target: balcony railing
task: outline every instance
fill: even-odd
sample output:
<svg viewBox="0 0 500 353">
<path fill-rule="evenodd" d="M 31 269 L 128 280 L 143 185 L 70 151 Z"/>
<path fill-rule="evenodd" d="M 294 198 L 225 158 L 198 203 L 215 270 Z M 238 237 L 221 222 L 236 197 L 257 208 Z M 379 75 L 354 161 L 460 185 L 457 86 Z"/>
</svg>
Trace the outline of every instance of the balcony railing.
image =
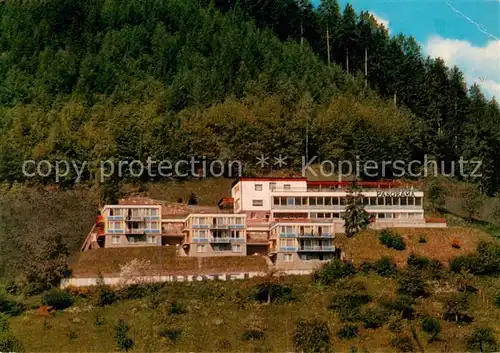
<svg viewBox="0 0 500 353">
<path fill-rule="evenodd" d="M 344 211 L 347 205 L 279 205 L 273 204 L 272 207 L 273 209 L 288 210 L 326 210 L 339 211 Z M 403 209 L 408 210 L 421 210 L 423 205 L 364 205 L 367 211 L 375 209 L 379 209 L 390 210 L 392 209 L 399 210 Z"/>
<path fill-rule="evenodd" d="M 230 223 L 229 228 L 240 229 L 242 229 L 246 226 L 243 224 L 231 224 Z"/>
<path fill-rule="evenodd" d="M 284 233 L 280 233 L 280 237 L 283 238 L 295 238 L 297 237 L 296 233 L 290 232 L 289 233 L 285 232 Z"/>
<path fill-rule="evenodd" d="M 209 242 L 209 238 L 192 238 L 192 242 L 197 243 L 207 243 Z"/>
<path fill-rule="evenodd" d="M 212 237 L 210 240 L 211 243 L 228 243 L 230 242 L 230 238 L 228 237 Z"/>
<path fill-rule="evenodd" d="M 190 226 L 194 229 L 208 229 L 209 227 L 209 225 L 207 224 L 194 224 Z"/>
<path fill-rule="evenodd" d="M 298 238 L 331 238 L 332 236 L 332 234 L 326 233 L 319 234 L 317 233 L 304 233 L 302 234 L 298 234 Z"/>
<path fill-rule="evenodd" d="M 210 227 L 212 229 L 228 229 L 229 227 L 229 225 L 225 224 L 211 224 Z"/>
<path fill-rule="evenodd" d="M 306 251 L 306 252 L 310 251 L 327 252 L 333 252 L 335 251 L 335 247 L 333 246 L 300 246 L 297 251 L 302 252 Z"/>
<path fill-rule="evenodd" d="M 280 246 L 280 251 L 293 251 L 291 252 L 297 251 L 297 247 L 295 246 Z"/>
</svg>

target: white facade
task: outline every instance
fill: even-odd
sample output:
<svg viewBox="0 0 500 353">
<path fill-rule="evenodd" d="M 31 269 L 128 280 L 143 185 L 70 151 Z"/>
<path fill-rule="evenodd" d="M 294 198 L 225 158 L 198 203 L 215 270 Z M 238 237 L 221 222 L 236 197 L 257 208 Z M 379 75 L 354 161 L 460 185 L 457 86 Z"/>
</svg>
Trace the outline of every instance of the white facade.
<svg viewBox="0 0 500 353">
<path fill-rule="evenodd" d="M 300 190 L 307 191 L 307 180 L 304 178 L 241 178 L 232 188 L 232 197 L 234 200 L 234 212 L 240 212 L 253 211 L 257 212 L 262 211 L 270 211 L 272 206 L 271 201 L 271 194 L 277 190 Z"/>
</svg>

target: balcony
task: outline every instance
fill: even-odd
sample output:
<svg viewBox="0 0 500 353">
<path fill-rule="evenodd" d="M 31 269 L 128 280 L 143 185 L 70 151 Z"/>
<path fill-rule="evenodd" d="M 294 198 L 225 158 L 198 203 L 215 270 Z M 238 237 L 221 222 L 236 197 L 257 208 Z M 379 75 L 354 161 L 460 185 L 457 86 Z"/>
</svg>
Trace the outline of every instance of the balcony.
<svg viewBox="0 0 500 353">
<path fill-rule="evenodd" d="M 245 241 L 244 238 L 230 238 L 230 241 L 233 242 L 243 242 Z"/>
<path fill-rule="evenodd" d="M 289 232 L 291 233 L 280 233 L 280 238 L 295 238 L 297 237 L 296 233 Z"/>
<path fill-rule="evenodd" d="M 324 233 L 320 234 L 316 233 L 303 233 L 305 234 L 300 234 L 299 233 L 298 238 L 319 239 L 332 238 L 333 236 L 332 234 Z"/>
<path fill-rule="evenodd" d="M 208 229 L 209 227 L 209 225 L 207 224 L 195 224 L 191 225 L 191 228 L 196 229 Z"/>
<path fill-rule="evenodd" d="M 192 238 L 192 242 L 195 243 L 208 243 L 209 241 L 209 239 L 207 238 Z"/>
<path fill-rule="evenodd" d="M 213 237 L 210 239 L 210 243 L 230 243 L 231 239 L 232 238 L 226 237 Z"/>
<path fill-rule="evenodd" d="M 121 221 L 125 219 L 124 216 L 118 215 L 114 215 L 116 216 L 109 216 L 108 215 L 107 220 L 112 221 Z"/>
<path fill-rule="evenodd" d="M 335 252 L 335 247 L 333 246 L 302 246 L 296 251 L 301 252 Z"/>
<path fill-rule="evenodd" d="M 210 225 L 210 228 L 213 229 L 228 229 L 229 227 L 229 225 L 225 224 L 214 224 Z"/>
<path fill-rule="evenodd" d="M 296 252 L 297 251 L 297 247 L 293 246 L 281 246 L 279 247 L 280 251 L 292 252 Z"/>
<path fill-rule="evenodd" d="M 231 224 L 230 223 L 229 228 L 236 229 L 242 229 L 246 226 L 243 224 Z"/>
<path fill-rule="evenodd" d="M 346 207 L 345 205 L 294 205 L 296 204 L 290 205 L 279 205 L 273 204 L 272 207 L 273 209 L 286 210 L 331 210 L 341 212 L 339 211 L 344 211 Z"/>
</svg>

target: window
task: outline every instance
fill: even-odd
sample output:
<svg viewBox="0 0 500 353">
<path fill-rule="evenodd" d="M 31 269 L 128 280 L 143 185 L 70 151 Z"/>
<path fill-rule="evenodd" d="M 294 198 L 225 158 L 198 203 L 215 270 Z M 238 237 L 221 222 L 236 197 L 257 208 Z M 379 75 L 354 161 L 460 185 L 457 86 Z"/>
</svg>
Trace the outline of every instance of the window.
<svg viewBox="0 0 500 353">
<path fill-rule="evenodd" d="M 270 191 L 274 191 L 276 188 L 276 183 L 274 182 L 270 182 L 269 187 L 270 187 Z"/>
<path fill-rule="evenodd" d="M 254 190 L 257 191 L 262 191 L 263 189 L 263 185 L 261 184 L 255 184 L 254 186 Z"/>
<path fill-rule="evenodd" d="M 252 200 L 252 205 L 255 206 L 263 206 L 263 200 Z"/>
<path fill-rule="evenodd" d="M 147 242 L 150 244 L 156 244 L 157 242 L 156 236 L 150 236 L 147 238 Z"/>
<path fill-rule="evenodd" d="M 206 251 L 206 245 L 197 245 L 196 251 L 198 252 L 196 253 L 205 253 Z"/>
<path fill-rule="evenodd" d="M 120 242 L 120 238 L 122 237 L 118 236 L 112 236 L 112 244 L 119 244 Z"/>
<path fill-rule="evenodd" d="M 233 252 L 237 252 L 237 253 L 241 252 L 241 245 L 237 244 L 233 244 L 232 246 L 232 250 Z"/>
<path fill-rule="evenodd" d="M 289 184 L 284 184 L 284 190 L 291 190 L 291 185 Z"/>
<path fill-rule="evenodd" d="M 293 260 L 293 255 L 291 254 L 284 254 L 284 261 L 287 262 L 292 262 Z"/>
<path fill-rule="evenodd" d="M 273 204 L 276 205 L 280 205 L 280 198 L 278 197 L 273 197 Z"/>
<path fill-rule="evenodd" d="M 422 198 L 420 197 L 416 197 L 415 200 L 415 206 L 421 206 L 422 204 Z"/>
</svg>

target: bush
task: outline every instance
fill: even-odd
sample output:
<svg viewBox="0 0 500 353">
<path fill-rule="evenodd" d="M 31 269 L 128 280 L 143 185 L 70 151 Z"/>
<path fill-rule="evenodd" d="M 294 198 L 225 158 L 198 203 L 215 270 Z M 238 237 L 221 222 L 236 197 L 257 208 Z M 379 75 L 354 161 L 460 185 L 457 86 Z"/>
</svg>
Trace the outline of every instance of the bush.
<svg viewBox="0 0 500 353">
<path fill-rule="evenodd" d="M 444 304 L 444 310 L 443 315 L 444 319 L 448 321 L 463 322 L 469 322 L 473 320 L 467 313 L 469 305 L 468 297 L 466 293 L 459 293 L 453 295 L 446 300 Z"/>
<path fill-rule="evenodd" d="M 393 238 L 392 241 L 392 248 L 396 250 L 401 251 L 405 249 L 406 247 L 406 245 L 402 237 L 401 236 L 396 234 Z"/>
<path fill-rule="evenodd" d="M 397 349 L 398 352 L 405 352 L 403 353 L 409 352 L 413 352 L 414 348 L 413 344 L 411 340 L 408 336 L 403 336 L 392 339 L 390 342 L 391 346 L 392 346 Z"/>
<path fill-rule="evenodd" d="M 390 331 L 398 333 L 402 331 L 403 329 L 403 322 L 401 317 L 399 316 L 395 316 L 397 317 L 393 317 L 389 322 L 389 323 L 388 327 Z"/>
<path fill-rule="evenodd" d="M 254 288 L 254 292 L 251 296 L 252 299 L 262 303 L 268 302 L 269 297 L 271 302 L 278 303 L 283 303 L 290 302 L 295 300 L 293 293 L 292 288 L 284 285 L 278 284 L 259 284 Z"/>
<path fill-rule="evenodd" d="M 461 247 L 461 245 L 459 241 L 457 240 L 453 240 L 452 243 L 452 247 L 456 249 L 460 249 Z"/>
<path fill-rule="evenodd" d="M 473 351 L 488 352 L 497 352 L 499 349 L 498 344 L 494 336 L 493 332 L 490 328 L 486 328 L 475 328 L 472 334 L 468 337 L 466 341 L 467 345 L 467 348 Z"/>
<path fill-rule="evenodd" d="M 46 305 L 51 306 L 57 310 L 63 310 L 70 307 L 73 304 L 74 300 L 68 290 L 62 290 L 54 289 L 46 293 L 42 298 L 42 304 Z"/>
<path fill-rule="evenodd" d="M 149 287 L 146 285 L 136 284 L 132 284 L 123 288 L 118 295 L 120 299 L 139 299 L 143 298 L 149 294 L 150 292 Z"/>
<path fill-rule="evenodd" d="M 175 342 L 179 339 L 182 333 L 182 330 L 177 328 L 172 327 L 165 325 L 161 326 L 157 329 L 157 334 L 158 336 L 168 338 L 170 341 Z"/>
<path fill-rule="evenodd" d="M 370 308 L 366 310 L 363 314 L 362 319 L 365 328 L 369 328 L 374 329 L 380 327 L 388 321 L 388 317 L 387 312 L 380 308 L 376 307 L 377 308 Z"/>
<path fill-rule="evenodd" d="M 404 250 L 406 246 L 404 242 L 402 237 L 398 234 L 396 234 L 389 230 L 383 230 L 379 235 L 379 240 L 381 244 L 386 246 L 388 248 L 392 248 L 399 251 Z"/>
<path fill-rule="evenodd" d="M 254 329 L 246 329 L 243 334 L 242 336 L 242 340 L 247 341 L 256 340 L 260 340 L 264 338 L 264 333 L 262 330 Z"/>
<path fill-rule="evenodd" d="M 414 310 L 413 306 L 414 302 L 413 298 L 408 296 L 400 295 L 393 301 L 382 301 L 382 305 L 395 315 L 402 318 L 409 320 L 413 319 Z"/>
<path fill-rule="evenodd" d="M 381 276 L 386 277 L 391 277 L 396 275 L 397 273 L 397 268 L 394 262 L 390 258 L 386 257 L 382 257 L 382 258 L 377 261 L 376 261 L 375 265 L 376 273 Z"/>
<path fill-rule="evenodd" d="M 384 230 L 380 232 L 379 237 L 380 244 L 384 245 L 389 248 L 392 247 L 392 243 L 393 233 L 389 230 Z"/>
<path fill-rule="evenodd" d="M 425 297 L 429 296 L 429 291 L 427 285 L 418 272 L 412 272 L 406 271 L 398 276 L 397 286 L 397 290 L 398 294 L 407 295 L 414 298 L 421 297 Z"/>
<path fill-rule="evenodd" d="M 412 270 L 424 270 L 429 265 L 430 261 L 427 257 L 423 256 L 419 256 L 414 253 L 412 253 L 408 256 L 407 261 L 407 263 L 408 267 Z"/>
<path fill-rule="evenodd" d="M 306 321 L 302 320 L 297 323 L 294 336 L 294 340 L 296 351 L 307 352 L 331 352 L 330 333 L 326 321 L 321 321 L 317 319 L 314 319 L 310 321 Z"/>
<path fill-rule="evenodd" d="M 465 270 L 477 275 L 495 275 L 500 273 L 500 245 L 496 243 L 492 243 L 483 241 L 480 241 L 477 247 L 475 254 L 472 254 L 456 257 L 450 261 L 450 270 L 457 273 Z"/>
<path fill-rule="evenodd" d="M 2 314 L 0 316 L 0 333 L 4 333 L 9 331 L 9 325 L 8 318 L 6 315 Z"/>
<path fill-rule="evenodd" d="M 368 303 L 372 300 L 371 296 L 367 293 L 366 288 L 362 283 L 356 282 L 343 284 L 339 293 L 333 296 L 329 309 L 338 312 L 342 321 L 345 322 L 352 322 L 357 321 L 361 318 L 360 311 L 361 306 Z"/>
<path fill-rule="evenodd" d="M 23 305 L 12 298 L 4 292 L 0 292 L 0 313 L 2 313 L 13 316 L 17 316 L 23 312 Z"/>
<path fill-rule="evenodd" d="M 351 263 L 343 262 L 337 259 L 333 259 L 327 263 L 320 269 L 314 272 L 313 276 L 313 280 L 323 285 L 328 285 L 334 282 L 339 279 L 355 275 L 356 271 L 354 267 Z"/>
<path fill-rule="evenodd" d="M 9 333 L 1 333 L 0 336 L 0 352 L 18 352 L 23 351 L 23 346 L 21 342 L 11 334 Z"/>
<path fill-rule="evenodd" d="M 439 321 L 437 318 L 429 317 L 425 317 L 422 322 L 422 326 L 421 327 L 423 331 L 430 335 L 429 342 L 433 341 L 438 335 L 439 334 L 441 330 L 441 326 Z"/>
<path fill-rule="evenodd" d="M 168 311 L 169 316 L 170 315 L 180 315 L 185 314 L 188 312 L 183 304 L 176 301 L 175 301 L 170 304 Z"/>
<path fill-rule="evenodd" d="M 364 261 L 364 262 L 361 263 L 359 271 L 365 274 L 368 274 L 370 271 L 374 269 L 374 267 L 372 263 Z"/>
<path fill-rule="evenodd" d="M 97 306 L 104 307 L 102 306 L 110 305 L 114 303 L 118 300 L 118 296 L 112 289 L 107 286 L 102 285 L 101 287 L 100 285 L 97 294 Z"/>
<path fill-rule="evenodd" d="M 344 340 L 345 339 L 350 339 L 355 338 L 358 334 L 358 328 L 356 325 L 348 324 L 349 325 L 345 325 L 338 331 L 337 335 L 340 339 Z"/>
<path fill-rule="evenodd" d="M 500 294 L 498 294 L 495 298 L 494 303 L 495 301 L 495 305 L 499 308 L 500 308 Z"/>
<path fill-rule="evenodd" d="M 120 319 L 115 327 L 115 339 L 118 351 L 119 350 L 120 351 L 124 350 L 127 351 L 133 348 L 134 346 L 134 342 L 129 336 L 128 338 L 129 327 L 127 323 L 126 323 L 121 319 Z"/>
<path fill-rule="evenodd" d="M 420 243 L 427 243 L 427 240 L 425 236 L 424 235 L 420 235 L 418 241 Z"/>
</svg>

